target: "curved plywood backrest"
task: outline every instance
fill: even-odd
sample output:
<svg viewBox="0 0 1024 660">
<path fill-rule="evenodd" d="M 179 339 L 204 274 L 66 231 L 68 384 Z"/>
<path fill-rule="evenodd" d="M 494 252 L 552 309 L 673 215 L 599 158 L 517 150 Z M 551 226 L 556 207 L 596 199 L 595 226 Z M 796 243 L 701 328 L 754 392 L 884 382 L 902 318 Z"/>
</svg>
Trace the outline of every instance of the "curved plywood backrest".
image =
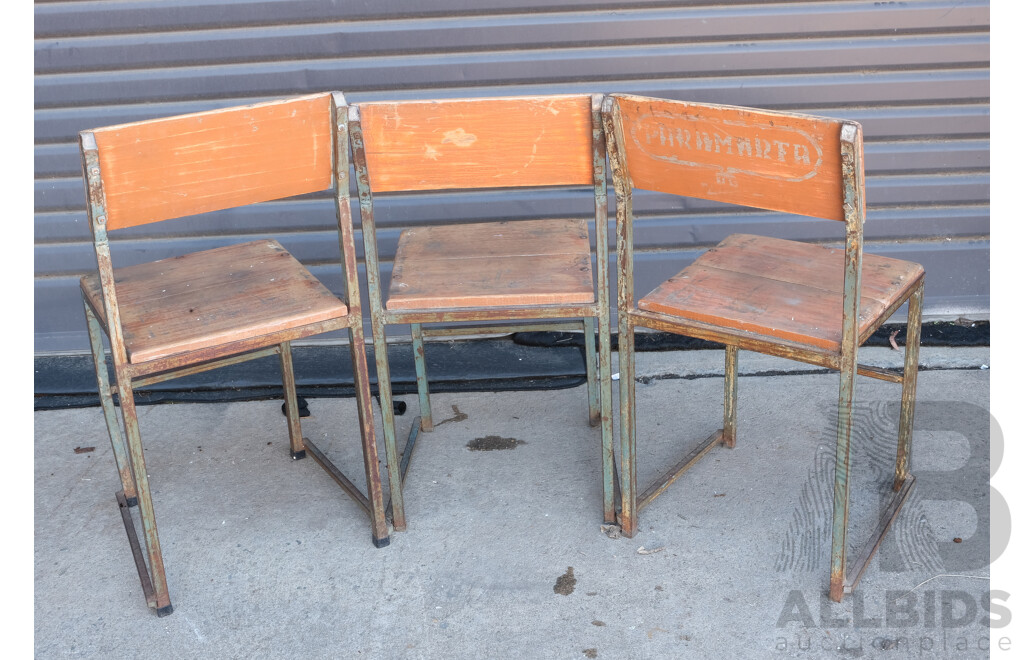
<svg viewBox="0 0 1024 660">
<path fill-rule="evenodd" d="M 626 166 L 634 187 L 644 189 L 828 219 L 844 221 L 840 132 L 843 125 L 853 122 L 790 113 L 763 111 L 737 107 L 684 102 L 624 95 L 613 95 L 621 130 L 620 154 L 624 152 Z"/>
<path fill-rule="evenodd" d="M 593 185 L 593 143 L 590 95 L 490 98 L 358 104 L 371 188 L 374 192 L 564 185 Z"/>
<path fill-rule="evenodd" d="M 94 129 L 106 202 L 108 229 L 115 229 L 323 190 L 332 186 L 332 146 L 331 93 Z"/>
</svg>

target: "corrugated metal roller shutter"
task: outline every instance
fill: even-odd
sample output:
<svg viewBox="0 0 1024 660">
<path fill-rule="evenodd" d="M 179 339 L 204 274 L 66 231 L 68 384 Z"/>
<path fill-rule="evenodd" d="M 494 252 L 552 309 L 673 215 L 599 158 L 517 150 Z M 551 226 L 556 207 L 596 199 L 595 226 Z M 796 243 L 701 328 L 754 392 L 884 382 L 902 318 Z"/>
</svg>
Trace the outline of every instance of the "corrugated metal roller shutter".
<svg viewBox="0 0 1024 660">
<path fill-rule="evenodd" d="M 928 271 L 926 313 L 983 315 L 989 307 L 989 2 L 976 0 L 630 3 L 574 0 L 543 4 L 526 0 L 431 0 L 427 2 L 296 0 L 263 1 L 160 0 L 148 2 L 41 2 L 36 4 L 35 81 L 35 259 L 36 351 L 47 352 L 87 348 L 76 278 L 94 268 L 75 138 L 81 129 L 323 90 L 343 90 L 351 101 L 514 94 L 620 91 L 672 98 L 803 111 L 852 119 L 865 125 L 868 179 L 867 250 L 920 261 Z M 328 283 L 338 287 L 332 211 L 325 195 L 124 230 L 113 237 L 115 264 L 129 264 L 272 234 Z M 637 198 L 638 288 L 646 290 L 732 231 L 751 231 L 809 241 L 838 241 L 835 223 L 768 213 L 744 212 L 705 202 L 640 193 Z M 383 256 L 389 260 L 402 227 L 445 219 L 546 217 L 588 212 L 588 194 L 555 189 L 536 196 L 504 191 L 392 197 L 381 208 Z"/>
</svg>

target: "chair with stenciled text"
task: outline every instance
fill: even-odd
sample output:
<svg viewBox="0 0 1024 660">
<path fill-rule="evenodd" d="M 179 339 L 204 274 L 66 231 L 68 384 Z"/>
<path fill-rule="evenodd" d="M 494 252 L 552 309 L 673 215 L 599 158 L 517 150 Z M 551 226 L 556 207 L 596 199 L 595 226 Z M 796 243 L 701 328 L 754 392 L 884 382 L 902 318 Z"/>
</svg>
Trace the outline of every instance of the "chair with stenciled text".
<svg viewBox="0 0 1024 660">
<path fill-rule="evenodd" d="M 82 131 L 80 140 L 87 191 L 87 209 L 99 272 L 82 278 L 81 285 L 100 396 L 122 488 L 116 495 L 148 606 L 162 616 L 172 611 L 133 393 L 146 385 L 274 354 L 280 357 L 291 458 L 300 459 L 309 452 L 370 516 L 373 543 L 381 548 L 388 542 L 367 369 L 349 191 L 347 107 L 341 93 L 321 94 Z M 345 296 L 340 300 L 274 239 L 267 238 L 114 269 L 108 232 L 165 220 L 327 190 L 333 190 Z M 290 341 L 338 330 L 348 330 L 367 489 L 366 496 L 301 432 Z M 101 334 L 109 336 L 115 382 L 110 383 Z M 138 506 L 145 546 L 139 543 L 130 508 Z M 118 395 L 125 434 L 119 428 L 113 395 Z"/>
<path fill-rule="evenodd" d="M 351 107 L 352 147 L 357 179 L 381 405 L 395 529 L 405 528 L 402 482 L 419 432 L 433 430 L 423 337 L 467 334 L 467 327 L 437 327 L 446 323 L 491 322 L 473 333 L 506 333 L 518 330 L 576 329 L 583 332 L 588 385 L 590 425 L 600 427 L 605 522 L 614 521 L 608 273 L 607 199 L 604 139 L 600 121 L 601 95 L 574 95 L 360 103 Z M 392 193 L 499 189 L 549 189 L 555 187 L 587 188 L 592 196 L 593 211 L 581 217 L 455 222 L 404 229 L 399 238 L 386 302 L 383 294 L 374 199 Z M 390 372 L 386 348 L 386 326 L 410 323 L 420 408 L 399 461 L 396 448 Z M 592 249 L 588 225 L 593 222 L 597 247 Z M 595 346 L 595 324 L 601 345 Z M 541 210 L 543 197 L 534 203 Z"/>
<path fill-rule="evenodd" d="M 908 471 L 915 400 L 924 270 L 915 263 L 863 253 L 864 188 L 862 128 L 854 122 L 789 113 L 621 95 L 608 96 L 603 113 L 617 201 L 618 298 L 621 437 L 621 528 L 626 537 L 636 534 L 638 512 L 716 445 L 736 445 L 737 357 L 740 349 L 780 356 L 840 371 L 836 460 L 833 506 L 830 597 L 837 602 L 855 586 L 915 483 Z M 697 446 L 655 483 L 639 494 L 636 473 L 636 413 L 634 333 L 637 326 L 714 341 L 725 345 L 725 395 L 723 427 Z M 839 221 L 845 224 L 845 249 L 752 235 L 732 234 L 639 300 L 634 296 L 633 188 Z M 902 384 L 902 404 L 895 450 L 894 490 L 867 545 L 847 574 L 847 540 L 851 438 L 856 374 Z M 904 370 L 900 372 L 858 365 L 857 349 L 877 328 L 909 300 Z"/>
</svg>

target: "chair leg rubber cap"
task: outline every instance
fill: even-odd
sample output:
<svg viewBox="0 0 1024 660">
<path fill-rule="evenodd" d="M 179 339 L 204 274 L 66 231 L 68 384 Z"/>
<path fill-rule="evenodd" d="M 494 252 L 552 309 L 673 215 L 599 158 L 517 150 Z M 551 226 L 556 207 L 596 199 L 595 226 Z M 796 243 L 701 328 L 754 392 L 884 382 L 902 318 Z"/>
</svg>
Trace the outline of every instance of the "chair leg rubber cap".
<svg viewBox="0 0 1024 660">
<path fill-rule="evenodd" d="M 158 617 L 164 617 L 170 615 L 173 611 L 173 605 L 169 604 L 161 608 L 156 608 L 156 613 Z"/>
<path fill-rule="evenodd" d="M 390 543 L 390 539 L 389 535 L 379 539 L 373 537 L 373 543 L 376 548 L 382 548 L 387 547 Z"/>
<path fill-rule="evenodd" d="M 138 505 L 138 498 L 136 497 L 132 497 L 130 498 L 126 498 L 126 506 L 129 508 L 134 507 Z"/>
<path fill-rule="evenodd" d="M 291 453 L 292 460 L 300 460 L 306 458 L 306 450 L 299 450 L 301 451 Z"/>
<path fill-rule="evenodd" d="M 311 414 L 308 408 L 308 403 L 302 396 L 297 397 L 299 417 L 310 417 Z M 282 413 L 283 415 L 287 416 L 287 404 L 283 403 L 281 407 Z"/>
</svg>

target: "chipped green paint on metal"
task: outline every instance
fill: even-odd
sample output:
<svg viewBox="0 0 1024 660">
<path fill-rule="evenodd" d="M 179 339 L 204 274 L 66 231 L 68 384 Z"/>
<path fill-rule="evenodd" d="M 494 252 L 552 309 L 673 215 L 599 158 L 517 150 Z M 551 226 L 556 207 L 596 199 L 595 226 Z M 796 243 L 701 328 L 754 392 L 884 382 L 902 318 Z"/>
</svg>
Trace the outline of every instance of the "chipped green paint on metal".
<svg viewBox="0 0 1024 660">
<path fill-rule="evenodd" d="M 606 169 L 607 149 L 603 120 L 604 95 L 592 95 L 591 116 L 594 146 L 595 220 L 595 236 L 597 253 L 598 325 L 598 378 L 600 390 L 600 419 L 602 439 L 602 471 L 603 519 L 606 524 L 615 523 L 615 477 L 611 371 L 610 286 L 608 216 L 607 173 Z"/>
<path fill-rule="evenodd" d="M 849 465 L 855 378 L 858 373 L 883 380 L 903 383 L 899 445 L 894 487 L 898 491 L 866 552 L 854 564 L 859 578 L 899 510 L 914 478 L 907 473 L 912 430 L 920 325 L 921 281 L 891 306 L 887 313 L 858 335 L 861 267 L 863 252 L 864 193 L 862 136 L 859 125 L 845 122 L 841 130 L 841 147 L 844 211 L 847 231 L 844 270 L 844 299 L 840 353 L 809 349 L 786 341 L 769 341 L 703 323 L 635 309 L 633 285 L 633 242 L 632 183 L 624 153 L 621 117 L 614 97 L 608 97 L 602 111 L 617 199 L 617 241 L 620 378 L 620 441 L 622 461 L 620 524 L 624 535 L 632 536 L 637 528 L 635 386 L 634 329 L 639 326 L 716 341 L 726 345 L 726 366 L 723 444 L 734 444 L 736 429 L 736 374 L 738 349 L 752 350 L 840 370 L 839 422 L 837 428 L 835 491 L 833 510 L 830 598 L 837 601 L 854 586 L 846 580 L 846 540 L 849 505 Z M 857 347 L 907 299 L 910 303 L 907 351 L 903 375 L 857 364 Z M 640 507 L 645 506 L 714 444 L 705 444 L 640 497 Z"/>
<path fill-rule="evenodd" d="M 896 465 L 893 489 L 899 492 L 908 475 L 916 400 L 916 390 L 922 317 L 922 304 L 924 284 L 923 279 L 909 300 L 903 379 L 903 385 Z"/>
<path fill-rule="evenodd" d="M 737 382 L 738 354 L 739 349 L 735 346 L 726 346 L 725 371 L 724 385 L 725 389 L 723 431 L 723 443 L 726 447 L 733 448 L 736 443 L 737 393 L 738 386 Z"/>
<path fill-rule="evenodd" d="M 358 418 L 360 425 L 363 457 L 373 541 L 377 548 L 387 544 L 389 536 L 386 518 L 369 379 L 369 368 L 366 356 L 366 344 L 363 327 L 363 307 L 361 302 L 357 259 L 354 240 L 355 233 L 350 202 L 349 161 L 350 138 L 349 129 L 349 107 L 341 93 L 336 92 L 332 94 L 331 108 L 334 133 L 333 148 L 335 208 L 345 285 L 345 294 L 349 312 L 347 317 L 350 353 L 353 369 Z"/>
<path fill-rule="evenodd" d="M 386 466 L 388 474 L 393 527 L 395 531 L 405 531 L 406 523 L 399 459 L 396 447 L 392 389 L 387 352 L 386 333 L 387 318 L 383 308 L 382 289 L 378 257 L 373 205 L 358 106 L 348 106 L 348 122 L 359 201 L 362 234 L 369 296 L 372 336 L 385 444 Z"/>
<path fill-rule="evenodd" d="M 584 347 L 587 380 L 588 400 L 591 427 L 599 425 L 601 420 L 600 403 L 600 393 L 598 383 L 598 368 L 594 318 L 585 318 L 584 323 Z"/>
<path fill-rule="evenodd" d="M 102 329 L 95 315 L 88 304 L 84 305 L 91 351 L 98 385 L 99 396 L 124 494 L 127 500 L 134 502 L 137 498 L 137 491 L 128 453 L 128 449 L 121 431 L 111 394 L 111 388 L 102 343 Z"/>
<path fill-rule="evenodd" d="M 839 397 L 833 507 L 830 595 L 833 601 L 840 602 L 844 592 L 846 563 L 849 504 L 851 440 L 858 346 L 860 283 L 863 248 L 863 147 L 861 133 L 858 124 L 843 124 L 840 135 L 843 183 L 843 206 L 845 214 L 846 238 L 842 333 L 840 353 L 840 392 Z"/>
<path fill-rule="evenodd" d="M 433 430 L 434 426 L 432 419 L 430 399 L 426 372 L 425 355 L 422 327 L 420 323 L 412 323 L 411 326 L 412 343 L 416 376 L 418 397 L 421 415 L 420 424 L 421 430 L 428 432 Z"/>
<path fill-rule="evenodd" d="M 635 322 L 633 240 L 632 184 L 627 165 L 620 151 L 624 143 L 618 106 L 611 97 L 607 97 L 602 108 L 602 117 L 616 197 L 616 231 L 618 335 L 619 340 L 620 460 L 621 466 L 619 484 L 621 504 L 618 519 L 623 535 L 633 537 L 637 530 L 637 495 L 635 419 L 635 380 L 634 327 Z"/>
<path fill-rule="evenodd" d="M 303 441 L 301 430 L 290 342 L 282 342 L 279 346 L 279 355 L 282 374 L 285 410 L 289 435 L 291 453 L 294 459 L 304 455 L 305 448 Z"/>
</svg>

